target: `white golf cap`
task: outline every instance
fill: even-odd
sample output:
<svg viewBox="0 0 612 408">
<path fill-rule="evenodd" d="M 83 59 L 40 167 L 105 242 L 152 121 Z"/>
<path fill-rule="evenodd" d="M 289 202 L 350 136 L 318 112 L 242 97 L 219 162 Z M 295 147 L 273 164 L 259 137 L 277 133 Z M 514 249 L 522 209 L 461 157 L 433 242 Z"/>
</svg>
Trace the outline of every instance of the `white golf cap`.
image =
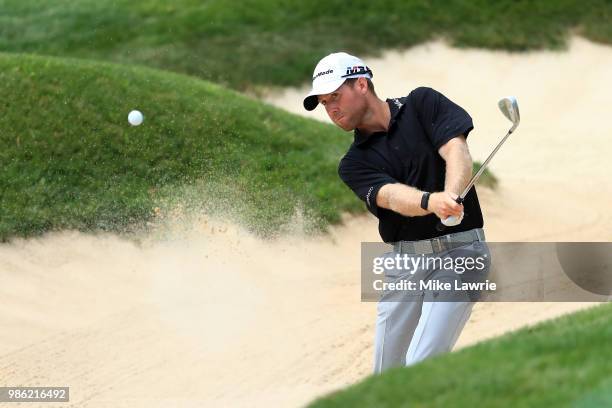
<svg viewBox="0 0 612 408">
<path fill-rule="evenodd" d="M 372 72 L 361 59 L 343 52 L 339 52 L 330 54 L 319 61 L 313 72 L 313 82 L 312 89 L 308 95 L 304 98 L 303 104 L 305 109 L 309 111 L 315 109 L 318 104 L 318 100 L 317 96 L 327 94 L 332 92 L 339 88 L 348 78 L 355 78 L 360 77 L 373 78 Z"/>
</svg>

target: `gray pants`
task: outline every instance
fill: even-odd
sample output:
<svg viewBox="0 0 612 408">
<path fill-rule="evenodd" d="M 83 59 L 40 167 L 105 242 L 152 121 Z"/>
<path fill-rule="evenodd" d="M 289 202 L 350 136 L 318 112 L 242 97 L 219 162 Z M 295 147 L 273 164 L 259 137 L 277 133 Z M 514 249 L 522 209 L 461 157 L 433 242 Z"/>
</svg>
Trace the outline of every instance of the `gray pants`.
<svg viewBox="0 0 612 408">
<path fill-rule="evenodd" d="M 388 368 L 414 364 L 428 357 L 450 351 L 456 342 L 470 316 L 474 303 L 479 298 L 480 292 L 469 293 L 458 291 L 442 293 L 438 290 L 425 288 L 422 290 L 412 291 L 408 294 L 396 291 L 383 294 L 378 304 L 377 313 L 374 359 L 374 373 L 380 373 Z M 403 271 L 391 271 L 385 274 L 385 281 L 389 282 L 407 278 L 416 282 L 430 280 L 450 283 L 454 289 L 455 282 L 484 281 L 490 270 L 490 251 L 485 241 L 476 241 L 461 247 L 429 255 L 442 258 L 457 260 L 461 257 L 479 257 L 486 260 L 483 268 L 475 272 L 469 271 L 458 273 L 459 267 L 452 270 L 433 267 L 415 269 L 413 274 Z M 396 256 L 395 251 L 388 256 Z"/>
</svg>

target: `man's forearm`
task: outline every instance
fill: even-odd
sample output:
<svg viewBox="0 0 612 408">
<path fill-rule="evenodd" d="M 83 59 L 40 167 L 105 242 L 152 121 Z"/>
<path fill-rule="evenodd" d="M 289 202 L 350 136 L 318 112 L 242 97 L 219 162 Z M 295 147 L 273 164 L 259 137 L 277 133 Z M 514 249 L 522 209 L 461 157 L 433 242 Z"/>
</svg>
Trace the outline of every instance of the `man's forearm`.
<svg viewBox="0 0 612 408">
<path fill-rule="evenodd" d="M 413 187 L 399 183 L 384 185 L 379 191 L 377 197 L 377 205 L 380 207 L 386 208 L 405 216 L 421 216 L 429 214 L 430 212 L 422 209 L 420 205 L 423 194 L 423 192 Z"/>
<path fill-rule="evenodd" d="M 446 160 L 445 190 L 460 195 L 468 183 L 472 175 L 472 159 L 466 144 L 465 146 L 460 145 L 455 147 L 450 151 Z"/>
<path fill-rule="evenodd" d="M 472 159 L 464 137 L 458 137 L 447 143 L 440 149 L 440 153 L 446 162 L 445 191 L 454 193 L 459 196 L 471 178 L 472 172 Z M 399 183 L 385 185 L 380 189 L 377 195 L 377 206 L 389 209 L 405 216 L 421 216 L 429 214 L 432 212 L 421 208 L 421 201 L 424 192 L 414 187 Z M 440 213 L 444 215 L 444 209 L 437 208 Z M 432 196 L 438 193 L 432 192 Z"/>
</svg>

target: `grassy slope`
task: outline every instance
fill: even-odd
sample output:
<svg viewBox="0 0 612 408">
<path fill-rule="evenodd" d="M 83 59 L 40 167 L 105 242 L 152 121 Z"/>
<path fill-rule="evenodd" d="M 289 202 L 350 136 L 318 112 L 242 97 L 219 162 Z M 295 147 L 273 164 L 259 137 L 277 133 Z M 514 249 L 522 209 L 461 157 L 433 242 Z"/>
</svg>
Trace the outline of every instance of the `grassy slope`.
<svg viewBox="0 0 612 408">
<path fill-rule="evenodd" d="M 612 371 L 609 364 L 612 359 L 612 305 L 606 304 L 599 307 L 560 318 L 449 354 L 430 359 L 416 366 L 391 370 L 381 376 L 372 376 L 358 384 L 312 403 L 311 408 L 350 407 L 396 408 L 403 407 L 547 407 L 600 407 L 612 405 Z"/>
<path fill-rule="evenodd" d="M 331 126 L 300 118 L 198 79 L 147 69 L 75 60 L 0 54 L 0 94 L 7 96 L 0 103 L 0 161 L 4 170 L 0 173 L 0 239 L 16 233 L 27 236 L 51 229 L 70 228 L 86 229 L 97 228 L 119 230 L 129 224 L 151 218 L 152 210 L 180 186 L 190 186 L 199 190 L 190 204 L 229 213 L 259 232 L 275 231 L 300 205 L 321 221 L 336 221 L 340 210 L 356 210 L 362 206 L 337 178 L 337 162 L 350 143 L 351 137 Z M 139 107 L 145 115 L 145 123 L 137 128 L 127 125 L 127 112 Z"/>
<path fill-rule="evenodd" d="M 612 2 L 606 0 L 500 1 L 420 0 L 352 1 L 350 7 L 342 0 L 293 1 L 283 0 L 246 0 L 237 5 L 219 0 L 177 0 L 170 2 L 159 0 L 112 0 L 56 0 L 43 4 L 34 0 L 0 0 L 0 51 L 37 53 L 135 63 L 186 73 L 243 90 L 259 85 L 287 86 L 306 82 L 318 58 L 333 50 L 343 49 L 364 55 L 376 54 L 381 48 L 406 47 L 440 36 L 447 38 L 455 45 L 516 50 L 563 47 L 568 31 L 573 30 L 596 41 L 612 43 Z"/>
<path fill-rule="evenodd" d="M 139 67 L 131 67 L 88 61 L 6 54 L 0 54 L 0 94 L 6 96 L 0 104 L 0 206 L 0 241 L 14 235 L 28 236 L 65 228 L 123 231 L 140 227 L 155 216 L 155 206 L 168 210 L 180 200 L 180 205 L 224 214 L 257 233 L 268 236 L 290 221 L 297 208 L 306 214 L 306 228 L 318 229 L 338 220 L 343 211 L 363 211 L 364 206 L 339 179 L 336 170 L 338 161 L 353 137 L 332 126 L 301 118 L 198 79 Z M 127 125 L 127 113 L 135 108 L 144 111 L 145 123 L 137 128 Z"/>
</svg>

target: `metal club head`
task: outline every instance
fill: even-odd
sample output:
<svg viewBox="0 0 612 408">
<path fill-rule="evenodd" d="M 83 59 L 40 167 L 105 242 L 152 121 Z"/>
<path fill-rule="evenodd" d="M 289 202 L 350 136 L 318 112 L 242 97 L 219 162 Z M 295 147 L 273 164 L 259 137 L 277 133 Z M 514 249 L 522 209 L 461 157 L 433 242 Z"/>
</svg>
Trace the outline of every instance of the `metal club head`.
<svg viewBox="0 0 612 408">
<path fill-rule="evenodd" d="M 517 127 L 520 122 L 520 115 L 518 106 L 518 102 L 514 96 L 510 96 L 501 99 L 498 103 L 498 105 L 503 114 L 513 123 L 513 128 L 509 131 L 512 132 Z"/>
</svg>

